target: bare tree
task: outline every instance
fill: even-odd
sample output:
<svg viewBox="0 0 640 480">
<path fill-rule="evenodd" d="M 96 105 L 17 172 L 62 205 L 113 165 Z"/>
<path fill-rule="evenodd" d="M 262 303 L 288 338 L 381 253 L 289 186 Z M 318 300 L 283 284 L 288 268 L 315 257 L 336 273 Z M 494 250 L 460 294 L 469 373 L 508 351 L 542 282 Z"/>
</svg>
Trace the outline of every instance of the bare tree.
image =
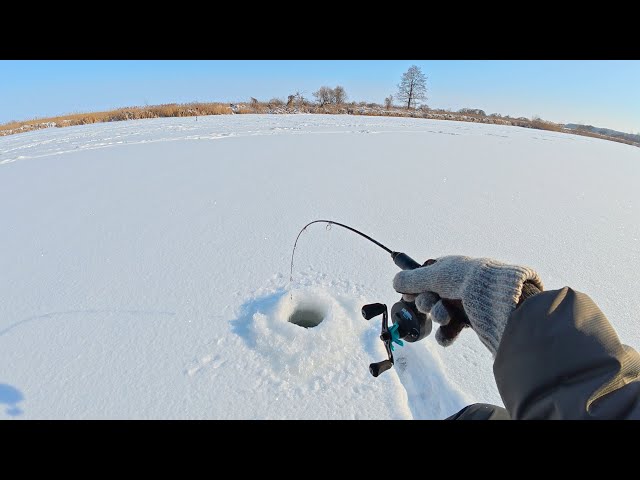
<svg viewBox="0 0 640 480">
<path fill-rule="evenodd" d="M 393 107 L 393 95 L 389 95 L 389 96 L 385 98 L 384 103 L 386 109 L 389 110 Z"/>
<path fill-rule="evenodd" d="M 404 103 L 406 102 L 407 108 L 416 107 L 418 101 L 426 99 L 426 78 L 419 67 L 412 65 L 402 76 L 401 82 L 398 85 L 398 89 L 397 98 Z"/>
<path fill-rule="evenodd" d="M 317 91 L 312 93 L 321 107 L 327 104 L 333 103 L 335 95 L 334 90 L 329 87 L 323 86 Z"/>
<path fill-rule="evenodd" d="M 334 102 L 336 105 L 340 105 L 346 102 L 347 98 L 347 95 L 345 89 L 341 86 L 337 85 L 333 90 L 333 98 Z"/>
</svg>

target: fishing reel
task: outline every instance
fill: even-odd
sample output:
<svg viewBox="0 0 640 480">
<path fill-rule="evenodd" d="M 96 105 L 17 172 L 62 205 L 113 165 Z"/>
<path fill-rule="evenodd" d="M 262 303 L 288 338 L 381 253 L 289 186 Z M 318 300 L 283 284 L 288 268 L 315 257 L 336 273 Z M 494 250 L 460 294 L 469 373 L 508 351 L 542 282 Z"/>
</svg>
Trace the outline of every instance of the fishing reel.
<svg viewBox="0 0 640 480">
<path fill-rule="evenodd" d="M 415 342 L 427 337 L 431 331 L 432 325 L 427 319 L 426 315 L 418 311 L 414 302 L 408 302 L 401 299 L 392 306 L 391 311 L 392 327 L 388 326 L 388 310 L 386 304 L 376 303 L 364 305 L 361 311 L 364 318 L 370 320 L 382 314 L 382 325 L 380 337 L 387 351 L 388 359 L 370 364 L 369 371 L 375 378 L 392 367 L 394 363 L 393 352 L 395 348 L 394 343 L 400 346 L 404 346 L 404 341 Z"/>
<path fill-rule="evenodd" d="M 392 306 L 391 311 L 392 327 L 388 325 L 388 312 L 386 304 L 376 303 L 364 305 L 361 311 L 364 318 L 370 320 L 382 314 L 382 324 L 380 338 L 384 344 L 389 359 L 370 364 L 369 371 L 375 378 L 392 367 L 394 363 L 393 352 L 395 348 L 394 343 L 400 346 L 404 346 L 404 341 L 412 343 L 423 339 L 431 333 L 432 325 L 425 314 L 417 310 L 415 303 L 401 299 Z M 392 252 L 392 257 L 395 264 L 403 270 L 411 270 L 422 266 L 403 252 Z"/>
</svg>

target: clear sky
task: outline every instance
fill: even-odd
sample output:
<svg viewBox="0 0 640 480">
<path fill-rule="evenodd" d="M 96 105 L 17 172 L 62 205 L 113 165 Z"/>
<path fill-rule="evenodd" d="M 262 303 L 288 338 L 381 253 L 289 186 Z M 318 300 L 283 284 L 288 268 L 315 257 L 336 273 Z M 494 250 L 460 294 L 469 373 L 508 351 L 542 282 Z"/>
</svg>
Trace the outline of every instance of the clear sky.
<svg viewBox="0 0 640 480">
<path fill-rule="evenodd" d="M 487 113 L 529 117 L 537 115 L 544 119 L 561 123 L 583 123 L 633 133 L 640 133 L 640 61 L 413 61 L 409 60 L 375 61 L 273 61 L 269 60 L 249 61 L 70 61 L 46 60 L 42 61 L 0 61 L 0 123 L 69 113 L 102 110 L 125 106 L 197 101 L 245 102 L 251 96 L 264 100 L 300 91 L 309 97 L 320 86 L 344 85 L 350 100 L 381 102 L 388 94 L 394 94 L 402 73 L 414 63 L 427 75 L 428 105 L 433 108 L 481 108 Z"/>
</svg>

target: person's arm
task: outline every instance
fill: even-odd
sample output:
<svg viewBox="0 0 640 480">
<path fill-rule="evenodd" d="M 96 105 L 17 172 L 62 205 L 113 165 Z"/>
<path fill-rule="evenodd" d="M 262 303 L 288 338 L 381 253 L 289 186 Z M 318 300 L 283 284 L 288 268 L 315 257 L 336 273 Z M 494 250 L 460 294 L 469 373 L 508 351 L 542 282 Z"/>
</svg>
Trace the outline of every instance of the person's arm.
<svg viewBox="0 0 640 480">
<path fill-rule="evenodd" d="M 587 295 L 566 287 L 562 289 L 537 293 L 520 304 L 511 315 L 502 335 L 493 368 L 497 386 L 506 408 L 513 419 L 640 419 L 640 354 L 630 347 L 621 344 L 615 331 L 603 313 Z"/>
<path fill-rule="evenodd" d="M 640 354 L 630 347 L 621 344 L 615 331 L 605 316 L 588 296 L 568 288 L 552 291 L 545 291 L 541 280 L 535 271 L 527 267 L 502 263 L 494 259 L 449 256 L 429 261 L 423 267 L 397 273 L 393 281 L 394 289 L 408 301 L 414 300 L 418 310 L 427 314 L 429 319 L 440 325 L 434 337 L 441 346 L 450 346 L 465 327 L 470 327 L 494 356 L 494 373 L 497 386 L 509 415 L 514 419 L 640 419 Z"/>
</svg>

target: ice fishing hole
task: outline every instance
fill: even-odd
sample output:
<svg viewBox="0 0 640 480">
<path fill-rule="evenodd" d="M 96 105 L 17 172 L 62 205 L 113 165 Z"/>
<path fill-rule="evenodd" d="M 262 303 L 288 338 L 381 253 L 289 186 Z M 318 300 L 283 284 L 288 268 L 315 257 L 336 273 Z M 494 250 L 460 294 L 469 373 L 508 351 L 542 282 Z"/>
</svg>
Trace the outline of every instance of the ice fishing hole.
<svg viewBox="0 0 640 480">
<path fill-rule="evenodd" d="M 318 326 L 324 319 L 326 313 L 322 307 L 315 305 L 310 305 L 299 305 L 295 307 L 289 318 L 289 322 L 305 328 L 312 328 Z"/>
</svg>

